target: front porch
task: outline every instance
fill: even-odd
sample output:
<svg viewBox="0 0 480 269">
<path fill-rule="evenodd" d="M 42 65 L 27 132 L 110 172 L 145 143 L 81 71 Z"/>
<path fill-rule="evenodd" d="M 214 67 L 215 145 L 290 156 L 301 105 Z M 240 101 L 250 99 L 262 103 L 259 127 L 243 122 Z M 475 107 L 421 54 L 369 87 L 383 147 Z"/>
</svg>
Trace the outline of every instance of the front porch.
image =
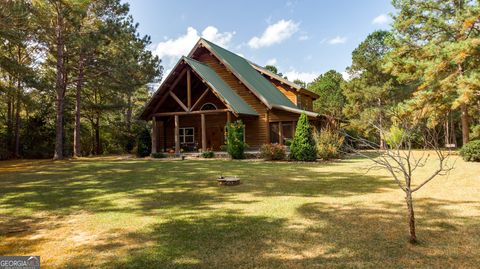
<svg viewBox="0 0 480 269">
<path fill-rule="evenodd" d="M 221 151 L 221 146 L 225 144 L 225 127 L 228 122 L 232 121 L 232 113 L 227 109 L 217 109 L 215 110 L 206 110 L 183 112 L 157 113 L 152 119 L 152 153 L 161 152 L 173 152 L 177 154 L 181 152 L 197 152 L 200 150 L 203 152 L 208 150 Z"/>
</svg>

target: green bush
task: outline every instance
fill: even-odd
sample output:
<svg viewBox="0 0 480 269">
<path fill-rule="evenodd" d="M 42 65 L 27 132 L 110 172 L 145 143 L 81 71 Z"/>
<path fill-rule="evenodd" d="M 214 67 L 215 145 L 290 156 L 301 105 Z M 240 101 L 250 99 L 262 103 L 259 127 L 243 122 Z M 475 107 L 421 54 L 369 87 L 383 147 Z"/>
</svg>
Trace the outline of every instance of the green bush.
<svg viewBox="0 0 480 269">
<path fill-rule="evenodd" d="M 244 150 L 245 152 L 246 145 L 244 141 L 244 125 L 241 120 L 237 120 L 237 121 L 227 124 L 227 151 L 233 159 L 244 159 L 245 157 Z"/>
<path fill-rule="evenodd" d="M 149 156 L 151 152 L 151 139 L 150 132 L 147 128 L 143 128 L 139 133 L 137 137 L 137 155 L 138 157 L 142 157 Z"/>
<path fill-rule="evenodd" d="M 215 154 L 213 151 L 208 150 L 204 152 L 202 152 L 201 156 L 204 158 L 214 158 Z"/>
<path fill-rule="evenodd" d="M 473 140 L 475 141 L 471 141 L 463 146 L 460 151 L 460 155 L 462 156 L 465 161 L 480 162 L 480 140 Z"/>
<path fill-rule="evenodd" d="M 284 146 L 277 144 L 263 144 L 260 150 L 260 157 L 266 160 L 284 160 L 286 156 L 286 154 Z"/>
<path fill-rule="evenodd" d="M 285 140 L 285 146 L 289 146 L 287 147 L 291 146 L 292 142 L 292 139 L 288 138 L 286 139 Z"/>
<path fill-rule="evenodd" d="M 168 157 L 168 155 L 164 153 L 160 152 L 156 152 L 158 153 L 152 153 L 151 156 L 153 158 L 164 158 Z"/>
<path fill-rule="evenodd" d="M 341 157 L 341 149 L 343 145 L 344 141 L 344 137 L 341 135 L 329 129 L 322 129 L 320 132 L 315 134 L 315 138 L 317 147 L 317 154 L 318 158 L 325 160 L 333 159 L 337 159 Z"/>
<path fill-rule="evenodd" d="M 306 114 L 302 113 L 298 121 L 294 138 L 290 147 L 291 153 L 291 159 L 301 161 L 315 161 L 317 156 L 317 152 L 316 145 L 312 132 L 312 128 L 310 125 Z"/>
<path fill-rule="evenodd" d="M 389 148 L 394 148 L 401 147 L 401 145 L 406 135 L 405 130 L 397 126 L 393 125 L 390 128 L 389 132 L 385 134 L 385 139 L 386 143 L 391 147 Z"/>
</svg>

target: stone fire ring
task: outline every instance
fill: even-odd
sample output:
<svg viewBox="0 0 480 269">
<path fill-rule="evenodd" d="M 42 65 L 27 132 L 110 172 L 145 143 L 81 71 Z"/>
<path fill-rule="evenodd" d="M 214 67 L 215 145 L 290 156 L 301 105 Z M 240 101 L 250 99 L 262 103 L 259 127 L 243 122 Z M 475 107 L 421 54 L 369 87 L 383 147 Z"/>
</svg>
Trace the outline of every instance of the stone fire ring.
<svg viewBox="0 0 480 269">
<path fill-rule="evenodd" d="M 221 177 L 217 178 L 217 183 L 218 181 L 219 185 L 226 185 L 230 186 L 235 185 L 239 185 L 240 183 L 240 179 L 237 177 Z"/>
</svg>

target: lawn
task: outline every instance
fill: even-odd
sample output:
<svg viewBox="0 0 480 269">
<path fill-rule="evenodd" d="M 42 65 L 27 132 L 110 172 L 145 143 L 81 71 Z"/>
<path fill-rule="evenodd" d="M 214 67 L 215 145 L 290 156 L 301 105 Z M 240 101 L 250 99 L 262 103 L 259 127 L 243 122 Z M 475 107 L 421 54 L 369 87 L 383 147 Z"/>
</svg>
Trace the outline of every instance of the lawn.
<svg viewBox="0 0 480 269">
<path fill-rule="evenodd" d="M 366 172 L 369 160 L 354 158 L 328 163 L 280 163 L 253 161 L 195 160 L 176 161 L 104 158 L 84 159 L 71 161 L 9 161 L 0 163 L 0 255 L 40 255 L 43 268 L 87 267 L 122 268 L 411 268 L 478 268 L 480 261 L 480 163 L 464 163 L 459 157 L 456 163 L 456 169 L 447 176 L 437 178 L 415 194 L 419 245 L 409 245 L 403 192 L 381 171 Z M 244 184 L 237 186 L 218 186 L 214 179 L 218 174 L 240 176 Z M 425 168 L 433 170 L 433 162 Z"/>
</svg>

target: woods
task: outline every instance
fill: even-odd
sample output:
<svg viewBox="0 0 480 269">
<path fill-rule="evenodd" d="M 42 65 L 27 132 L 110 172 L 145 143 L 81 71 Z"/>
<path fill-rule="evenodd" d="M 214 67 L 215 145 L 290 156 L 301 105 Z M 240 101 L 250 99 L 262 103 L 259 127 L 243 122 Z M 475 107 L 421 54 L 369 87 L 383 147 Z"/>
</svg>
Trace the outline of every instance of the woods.
<svg viewBox="0 0 480 269">
<path fill-rule="evenodd" d="M 161 61 L 146 48 L 151 44 L 149 36 L 140 36 L 135 23 L 130 15 L 128 5 L 115 0 L 95 1 L 73 1 L 3 1 L 0 5 L 0 88 L 1 92 L 0 158 L 47 158 L 62 159 L 66 156 L 78 156 L 94 154 L 130 152 L 135 147 L 136 135 L 146 124 L 133 119 L 135 112 L 139 110 L 149 95 L 148 84 L 159 80 L 162 75 Z"/>
<path fill-rule="evenodd" d="M 415 148 L 428 148 L 432 145 L 447 147 L 460 147 L 473 139 L 479 139 L 478 131 L 480 124 L 480 64 L 480 7 L 476 1 L 411 1 L 395 0 L 392 5 L 396 8 L 391 30 L 378 30 L 367 36 L 352 53 L 352 64 L 347 69 L 349 79 L 345 82 L 334 69 L 321 75 L 306 87 L 324 97 L 315 101 L 314 107 L 318 112 L 346 120 L 344 126 L 349 133 L 354 133 L 378 144 L 382 149 L 386 146 L 385 139 L 373 125 L 386 130 L 395 125 L 395 117 L 421 126 L 412 142 Z M 429 129 L 441 133 L 435 138 L 426 136 Z"/>
</svg>

